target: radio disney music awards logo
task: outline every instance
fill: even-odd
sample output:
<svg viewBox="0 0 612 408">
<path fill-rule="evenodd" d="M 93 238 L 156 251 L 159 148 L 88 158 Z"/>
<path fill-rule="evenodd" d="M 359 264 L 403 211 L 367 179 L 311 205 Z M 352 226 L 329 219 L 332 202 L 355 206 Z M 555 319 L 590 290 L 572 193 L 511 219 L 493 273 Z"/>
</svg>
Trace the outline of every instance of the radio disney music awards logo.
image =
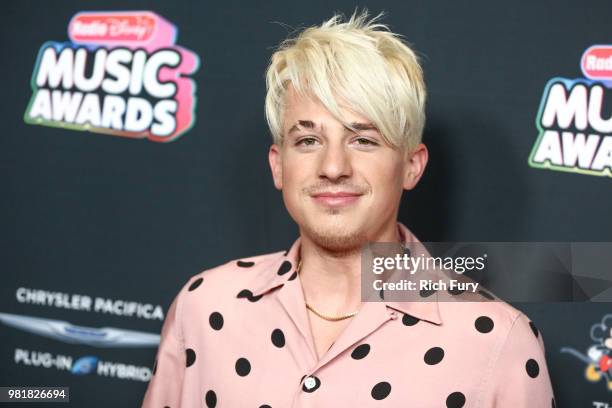
<svg viewBox="0 0 612 408">
<path fill-rule="evenodd" d="M 572 79 L 557 77 L 551 79 L 546 85 L 535 123 L 539 133 L 529 157 L 529 165 L 534 168 L 547 169 L 588 175 L 612 177 L 612 120 L 610 107 L 612 102 L 612 45 L 593 45 L 583 53 L 580 63 L 584 78 Z"/>
<path fill-rule="evenodd" d="M 612 392 L 612 314 L 608 314 L 603 317 L 600 323 L 596 323 L 591 327 L 590 336 L 592 342 L 585 353 L 571 347 L 563 347 L 560 352 L 570 354 L 583 363 L 584 367 L 584 374 L 586 379 L 591 382 L 602 382 L 608 391 Z"/>
<path fill-rule="evenodd" d="M 124 11 L 118 12 L 80 12 L 73 17 L 68 26 L 69 42 L 50 41 L 43 44 L 39 52 L 31 79 L 32 95 L 24 116 L 25 123 L 134 138 L 145 138 L 157 142 L 169 142 L 175 140 L 189 130 L 195 123 L 196 85 L 190 77 L 199 68 L 199 57 L 193 52 L 175 44 L 178 32 L 173 24 L 151 11 Z"/>
</svg>

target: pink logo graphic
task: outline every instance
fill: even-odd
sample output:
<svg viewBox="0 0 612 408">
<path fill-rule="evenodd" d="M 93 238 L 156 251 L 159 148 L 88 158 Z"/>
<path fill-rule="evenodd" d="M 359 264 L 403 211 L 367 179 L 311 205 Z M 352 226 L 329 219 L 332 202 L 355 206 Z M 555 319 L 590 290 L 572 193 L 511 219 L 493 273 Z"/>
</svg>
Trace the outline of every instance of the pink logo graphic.
<svg viewBox="0 0 612 408">
<path fill-rule="evenodd" d="M 612 46 L 606 45 L 596 45 L 587 49 L 584 53 L 581 59 L 581 67 L 585 77 L 595 80 L 605 80 L 612 81 Z"/>
<path fill-rule="evenodd" d="M 119 12 L 82 12 L 75 15 L 68 25 L 69 42 L 47 42 L 40 49 L 31 80 L 33 94 L 24 116 L 25 123 L 66 128 L 133 138 L 145 138 L 158 142 L 169 142 L 175 140 L 190 129 L 195 122 L 196 86 L 191 77 L 199 68 L 199 57 L 194 53 L 176 44 L 177 27 L 152 11 L 124 11 Z"/>
</svg>

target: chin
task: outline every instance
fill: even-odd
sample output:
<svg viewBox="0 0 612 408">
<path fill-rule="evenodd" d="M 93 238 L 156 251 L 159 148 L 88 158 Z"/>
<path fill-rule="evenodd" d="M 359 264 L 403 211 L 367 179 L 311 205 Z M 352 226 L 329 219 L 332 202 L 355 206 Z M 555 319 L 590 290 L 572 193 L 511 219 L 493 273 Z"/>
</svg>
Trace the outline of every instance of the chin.
<svg viewBox="0 0 612 408">
<path fill-rule="evenodd" d="M 346 228 L 351 219 L 339 219 L 323 224 L 320 222 L 303 226 L 303 230 L 314 243 L 323 248 L 331 252 L 337 252 L 342 253 L 360 251 L 362 247 L 367 241 L 367 234 L 358 227 Z"/>
</svg>

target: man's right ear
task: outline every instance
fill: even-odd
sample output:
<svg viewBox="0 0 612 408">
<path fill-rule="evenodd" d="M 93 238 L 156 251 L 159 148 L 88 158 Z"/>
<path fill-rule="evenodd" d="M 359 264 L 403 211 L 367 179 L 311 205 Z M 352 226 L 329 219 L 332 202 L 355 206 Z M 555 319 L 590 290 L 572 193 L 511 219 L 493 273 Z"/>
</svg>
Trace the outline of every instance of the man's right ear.
<svg viewBox="0 0 612 408">
<path fill-rule="evenodd" d="M 280 147 L 273 143 L 270 147 L 268 157 L 271 170 L 275 187 L 279 190 L 282 190 L 282 159 L 280 149 Z"/>
</svg>

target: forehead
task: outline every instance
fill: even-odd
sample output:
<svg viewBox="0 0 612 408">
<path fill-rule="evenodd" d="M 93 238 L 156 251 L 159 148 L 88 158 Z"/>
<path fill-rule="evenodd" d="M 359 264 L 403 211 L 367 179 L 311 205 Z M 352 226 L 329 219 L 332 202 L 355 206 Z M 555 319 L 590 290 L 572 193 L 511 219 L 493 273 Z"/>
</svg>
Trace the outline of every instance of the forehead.
<svg viewBox="0 0 612 408">
<path fill-rule="evenodd" d="M 325 106 L 322 102 L 313 95 L 309 94 L 302 94 L 296 91 L 291 84 L 289 85 L 285 95 L 285 108 L 283 114 L 283 128 L 285 132 L 297 123 L 308 123 L 313 127 L 317 129 L 321 127 L 342 126 L 342 122 L 337 119 Z M 336 98 L 342 118 L 348 123 L 352 122 L 365 123 L 369 122 L 366 117 L 349 108 L 347 104 Z"/>
</svg>

